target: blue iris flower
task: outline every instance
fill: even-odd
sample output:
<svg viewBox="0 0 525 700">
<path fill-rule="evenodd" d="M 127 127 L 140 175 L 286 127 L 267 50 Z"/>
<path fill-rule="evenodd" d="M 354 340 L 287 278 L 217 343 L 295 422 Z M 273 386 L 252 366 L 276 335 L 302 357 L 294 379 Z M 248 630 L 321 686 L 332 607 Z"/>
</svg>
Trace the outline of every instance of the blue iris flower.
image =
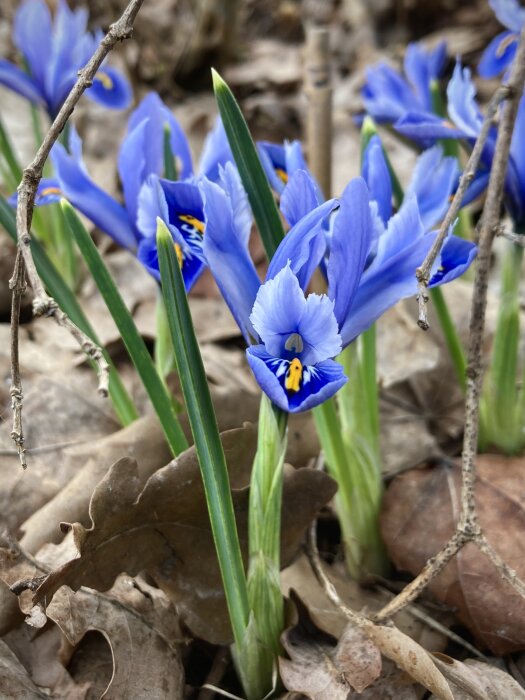
<svg viewBox="0 0 525 700">
<path fill-rule="evenodd" d="M 503 72 L 513 60 L 516 53 L 518 39 L 525 20 L 525 8 L 521 6 L 517 0 L 488 0 L 500 23 L 508 29 L 499 34 L 489 43 L 482 56 L 478 65 L 478 73 L 485 78 L 492 78 Z"/>
<path fill-rule="evenodd" d="M 299 169 L 308 170 L 300 142 L 297 139 L 291 142 L 285 141 L 283 145 L 273 143 L 266 141 L 258 141 L 257 146 L 261 162 L 264 170 L 272 188 L 278 195 L 282 194 L 290 176 Z"/>
<path fill-rule="evenodd" d="M 65 0 L 60 0 L 53 20 L 45 0 L 24 0 L 16 11 L 13 33 L 14 44 L 23 57 L 28 73 L 5 59 L 0 59 L 0 83 L 16 92 L 35 104 L 44 106 L 52 118 L 56 115 L 77 79 L 77 72 L 87 63 L 104 34 L 98 31 L 92 34 L 87 31 L 88 14 L 86 9 L 70 10 Z M 126 109 L 131 102 L 132 94 L 130 85 L 120 72 L 104 64 L 96 74 L 92 87 L 86 90 L 86 95 L 104 106 L 117 109 Z"/>
<path fill-rule="evenodd" d="M 247 357 L 258 383 L 276 405 L 288 412 L 298 412 L 314 407 L 333 395 L 346 381 L 342 367 L 332 359 L 399 299 L 416 293 L 415 269 L 422 261 L 435 239 L 435 233 L 425 233 L 415 194 L 409 197 L 401 212 L 389 219 L 387 227 L 375 221 L 367 187 L 362 177 L 351 181 L 341 197 L 315 206 L 315 184 L 305 170 L 298 170 L 290 177 L 281 197 L 281 210 L 292 226 L 270 262 L 265 281 L 262 285 L 248 251 L 248 239 L 251 225 L 248 206 L 236 172 L 229 163 L 223 171 L 227 176 L 223 187 L 205 180 L 201 183 L 206 227 L 204 250 L 209 267 L 248 344 Z M 444 283 L 460 275 L 470 264 L 475 254 L 474 245 L 450 235 L 452 242 L 436 263 L 432 284 Z M 329 292 L 325 295 L 305 294 L 313 273 L 320 264 L 326 271 Z"/>
<path fill-rule="evenodd" d="M 405 77 L 387 64 L 382 63 L 368 68 L 366 72 L 366 82 L 362 90 L 362 96 L 366 111 L 379 123 L 394 123 L 408 112 L 415 112 L 432 113 L 431 83 L 440 77 L 443 70 L 446 58 L 446 45 L 443 41 L 432 50 L 425 49 L 421 44 L 415 43 L 409 44 L 405 53 L 404 66 Z"/>
<path fill-rule="evenodd" d="M 449 130 L 448 136 L 465 139 L 469 143 L 473 145 L 481 129 L 483 121 L 483 115 L 476 101 L 476 90 L 471 78 L 471 72 L 458 61 L 447 89 L 448 112 L 454 128 Z M 519 231 L 525 226 L 525 102 L 523 97 L 520 102 L 510 150 L 510 157 L 505 182 L 505 203 Z M 463 203 L 466 203 L 482 191 L 487 185 L 496 143 L 497 128 L 492 126 L 481 157 L 481 163 Z M 400 129 L 399 122 L 396 128 L 410 138 L 419 138 L 423 133 L 427 139 L 447 137 L 441 127 L 422 115 L 419 120 L 414 118 L 410 124 L 407 120 Z"/>
</svg>

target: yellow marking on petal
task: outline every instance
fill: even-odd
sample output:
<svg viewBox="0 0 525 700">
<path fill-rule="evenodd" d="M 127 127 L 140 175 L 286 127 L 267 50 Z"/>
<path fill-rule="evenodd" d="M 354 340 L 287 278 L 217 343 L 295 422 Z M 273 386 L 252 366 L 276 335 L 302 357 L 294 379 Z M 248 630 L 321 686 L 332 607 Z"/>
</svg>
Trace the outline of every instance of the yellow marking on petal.
<svg viewBox="0 0 525 700">
<path fill-rule="evenodd" d="M 457 128 L 453 123 L 448 120 L 443 120 L 441 125 L 449 129 L 455 129 Z"/>
<path fill-rule="evenodd" d="M 298 392 L 301 386 L 303 372 L 303 368 L 302 364 L 298 358 L 294 358 L 290 363 L 289 367 L 286 373 L 285 380 L 285 387 L 288 392 L 292 392 L 294 393 Z"/>
<path fill-rule="evenodd" d="M 285 170 L 284 170 L 280 168 L 276 168 L 275 171 L 280 180 L 285 184 L 287 184 L 288 180 L 288 175 Z"/>
<path fill-rule="evenodd" d="M 113 89 L 114 85 L 112 78 L 106 73 L 102 71 L 96 72 L 95 79 L 100 81 L 105 89 L 109 90 Z"/>
<path fill-rule="evenodd" d="M 182 270 L 183 262 L 183 253 L 181 247 L 178 243 L 174 243 L 174 247 L 179 265 L 179 266 Z"/>
<path fill-rule="evenodd" d="M 501 41 L 498 46 L 496 52 L 496 57 L 501 58 L 505 52 L 513 43 L 517 41 L 519 35 L 515 34 L 511 34 Z"/>
<path fill-rule="evenodd" d="M 194 217 L 190 215 L 179 215 L 179 219 L 184 222 L 192 226 L 202 235 L 204 234 L 204 230 L 205 226 L 204 222 L 201 221 Z"/>
<path fill-rule="evenodd" d="M 60 188 L 56 187 L 49 187 L 42 189 L 40 193 L 39 192 L 39 197 L 42 198 L 46 196 L 54 194 L 58 195 L 62 195 Z"/>
</svg>

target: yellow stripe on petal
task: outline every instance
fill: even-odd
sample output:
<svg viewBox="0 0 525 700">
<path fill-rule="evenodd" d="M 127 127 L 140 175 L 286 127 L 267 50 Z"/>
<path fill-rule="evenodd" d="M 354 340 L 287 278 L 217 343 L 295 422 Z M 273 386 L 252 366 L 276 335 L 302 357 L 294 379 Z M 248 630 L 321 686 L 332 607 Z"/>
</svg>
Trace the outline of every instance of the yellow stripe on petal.
<svg viewBox="0 0 525 700">
<path fill-rule="evenodd" d="M 302 364 L 298 358 L 295 358 L 291 361 L 285 377 L 285 389 L 291 393 L 296 393 L 300 390 L 302 381 L 303 369 Z"/>
<path fill-rule="evenodd" d="M 181 247 L 178 243 L 174 243 L 174 247 L 179 265 L 180 269 L 181 267 L 182 269 L 184 257 L 183 259 L 183 253 Z"/>
<path fill-rule="evenodd" d="M 276 168 L 275 171 L 280 180 L 285 184 L 287 184 L 288 180 L 288 175 L 285 170 L 284 170 L 280 168 Z"/>
<path fill-rule="evenodd" d="M 204 234 L 204 230 L 205 226 L 204 222 L 203 222 L 191 215 L 186 215 L 184 214 L 177 217 L 182 221 L 188 224 L 194 228 L 202 235 Z"/>
<path fill-rule="evenodd" d="M 101 82 L 103 86 L 107 91 L 113 89 L 114 85 L 112 78 L 106 73 L 102 71 L 98 71 L 95 76 L 95 79 Z"/>
<path fill-rule="evenodd" d="M 60 195 L 62 194 L 60 188 L 56 187 L 49 187 L 42 189 L 39 194 L 39 197 L 42 198 L 49 195 Z"/>
</svg>

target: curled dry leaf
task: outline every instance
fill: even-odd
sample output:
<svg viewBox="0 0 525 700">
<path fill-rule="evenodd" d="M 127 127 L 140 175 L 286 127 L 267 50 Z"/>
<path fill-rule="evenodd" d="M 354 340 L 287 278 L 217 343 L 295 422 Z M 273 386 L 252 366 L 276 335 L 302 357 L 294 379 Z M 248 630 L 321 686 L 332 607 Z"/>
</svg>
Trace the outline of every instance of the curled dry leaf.
<svg viewBox="0 0 525 700">
<path fill-rule="evenodd" d="M 352 688 L 360 692 L 372 684 L 381 674 L 381 654 L 375 645 L 369 640 L 365 634 L 354 626 L 347 626 L 339 641 L 315 626 L 306 607 L 292 590 L 291 595 L 297 609 L 299 618 L 297 624 L 283 633 L 282 643 L 291 660 L 280 658 L 279 663 L 280 674 L 284 684 L 289 690 L 303 693 L 312 700 L 345 700 Z"/>
<path fill-rule="evenodd" d="M 440 466 L 433 469 L 415 470 L 400 475 L 392 482 L 385 496 L 381 518 L 382 533 L 391 558 L 399 569 L 418 574 L 427 561 L 439 551 L 454 532 L 460 512 L 460 498 L 461 482 L 459 467 Z M 473 633 L 480 644 L 496 654 L 505 654 L 514 650 L 525 649 L 525 608 L 522 598 L 503 580 L 495 567 L 474 544 L 467 544 L 430 584 L 429 589 L 435 596 L 456 610 L 459 618 Z M 524 459 L 481 454 L 477 459 L 476 504 L 480 523 L 488 540 L 506 563 L 525 580 L 525 543 L 515 534 L 525 531 L 525 493 L 523 486 Z"/>
<path fill-rule="evenodd" d="M 105 700 L 145 700 L 179 700 L 183 697 L 184 683 L 184 674 L 177 642 L 181 637 L 174 612 L 165 597 L 153 589 L 142 592 L 131 577 L 121 576 L 107 595 L 102 595 L 94 591 L 82 589 L 75 594 L 67 587 L 61 587 L 46 610 L 47 616 L 58 625 L 71 644 L 77 645 L 88 630 L 100 631 L 110 644 L 113 658 L 113 673 L 110 684 L 103 696 Z"/>
<path fill-rule="evenodd" d="M 476 660 L 468 659 L 464 662 L 458 661 L 443 654 L 436 654 L 434 657 L 435 663 L 451 684 L 455 700 L 523 700 L 525 696 L 525 690 L 506 672 L 492 665 Z"/>
<path fill-rule="evenodd" d="M 50 601 L 62 584 L 76 590 L 82 585 L 101 590 L 110 589 L 118 573 L 125 572 L 132 575 L 146 569 L 175 603 L 182 618 L 194 633 L 213 643 L 231 642 L 231 632 L 224 602 L 221 582 L 197 457 L 194 449 L 190 448 L 168 465 L 151 476 L 143 488 L 139 480 L 136 461 L 125 458 L 114 464 L 95 490 L 90 503 L 91 528 L 86 529 L 78 523 L 71 526 L 79 556 L 49 574 L 35 593 L 35 603 Z M 305 469 L 295 470 L 291 467 L 285 470 L 282 523 L 282 562 L 284 566 L 295 555 L 305 529 L 318 511 L 334 495 L 336 483 L 323 472 Z M 230 472 L 234 503 L 242 547 L 246 550 L 246 525 L 249 476 L 256 446 L 256 432 L 252 425 L 222 433 L 222 439 Z"/>
</svg>

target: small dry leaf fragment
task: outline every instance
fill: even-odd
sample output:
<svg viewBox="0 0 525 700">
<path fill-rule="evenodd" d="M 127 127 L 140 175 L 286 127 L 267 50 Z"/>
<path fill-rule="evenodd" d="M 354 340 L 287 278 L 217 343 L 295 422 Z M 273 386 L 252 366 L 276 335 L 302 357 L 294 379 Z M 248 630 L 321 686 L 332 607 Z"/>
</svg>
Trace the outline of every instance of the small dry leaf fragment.
<svg viewBox="0 0 525 700">
<path fill-rule="evenodd" d="M 138 477 L 136 461 L 125 458 L 114 464 L 95 489 L 90 504 L 91 527 L 86 529 L 78 523 L 72 526 L 75 543 L 80 555 L 51 573 L 36 592 L 35 602 L 50 601 L 60 585 L 67 585 L 74 590 L 83 585 L 105 591 L 111 587 L 117 575 L 124 571 L 132 575 L 147 569 L 162 589 L 176 602 L 178 611 L 195 634 L 213 643 L 227 643 L 231 641 L 231 630 L 224 602 L 222 586 L 197 457 L 194 449 L 190 448 L 169 464 L 152 475 L 143 488 Z M 282 535 L 282 560 L 284 565 L 294 556 L 306 528 L 321 507 L 330 500 L 336 489 L 335 482 L 322 472 L 308 469 L 295 470 L 290 467 L 285 470 L 283 496 Z M 242 547 L 246 548 L 246 523 L 249 493 L 247 485 L 256 446 L 256 432 L 252 425 L 222 433 L 222 439 L 230 474 L 235 509 Z"/>
<path fill-rule="evenodd" d="M 460 512 L 461 475 L 458 467 L 441 466 L 433 469 L 415 470 L 402 474 L 393 480 L 384 498 L 381 519 L 383 537 L 390 556 L 398 568 L 416 574 L 420 572 L 426 562 L 442 548 L 454 532 Z M 474 544 L 470 543 L 448 564 L 440 575 L 431 581 L 429 589 L 435 596 L 456 610 L 461 621 L 471 629 L 479 643 L 499 655 L 525 648 L 525 609 L 522 598 L 501 577 L 498 571 Z M 480 523 L 488 540 L 505 562 L 525 581 L 525 544 L 522 538 L 515 535 L 525 530 L 525 490 L 523 486 L 524 458 L 507 458 L 495 455 L 480 455 L 477 459 L 476 504 Z"/>
<path fill-rule="evenodd" d="M 436 654 L 434 659 L 438 667 L 451 683 L 454 693 L 454 700 L 523 700 L 525 696 L 525 691 L 520 684 L 506 672 L 490 664 L 469 658 L 464 662 L 453 659 L 443 654 Z"/>
<path fill-rule="evenodd" d="M 315 626 L 307 609 L 296 594 L 292 591 L 291 596 L 296 606 L 299 617 L 297 625 L 285 631 L 282 637 L 282 644 L 292 660 L 279 658 L 279 666 L 282 680 L 289 690 L 303 693 L 312 700 L 345 700 L 353 687 L 360 692 L 373 683 L 381 674 L 381 655 L 376 646 L 359 630 L 352 626 L 348 626 L 338 643 L 335 638 Z"/>
</svg>

